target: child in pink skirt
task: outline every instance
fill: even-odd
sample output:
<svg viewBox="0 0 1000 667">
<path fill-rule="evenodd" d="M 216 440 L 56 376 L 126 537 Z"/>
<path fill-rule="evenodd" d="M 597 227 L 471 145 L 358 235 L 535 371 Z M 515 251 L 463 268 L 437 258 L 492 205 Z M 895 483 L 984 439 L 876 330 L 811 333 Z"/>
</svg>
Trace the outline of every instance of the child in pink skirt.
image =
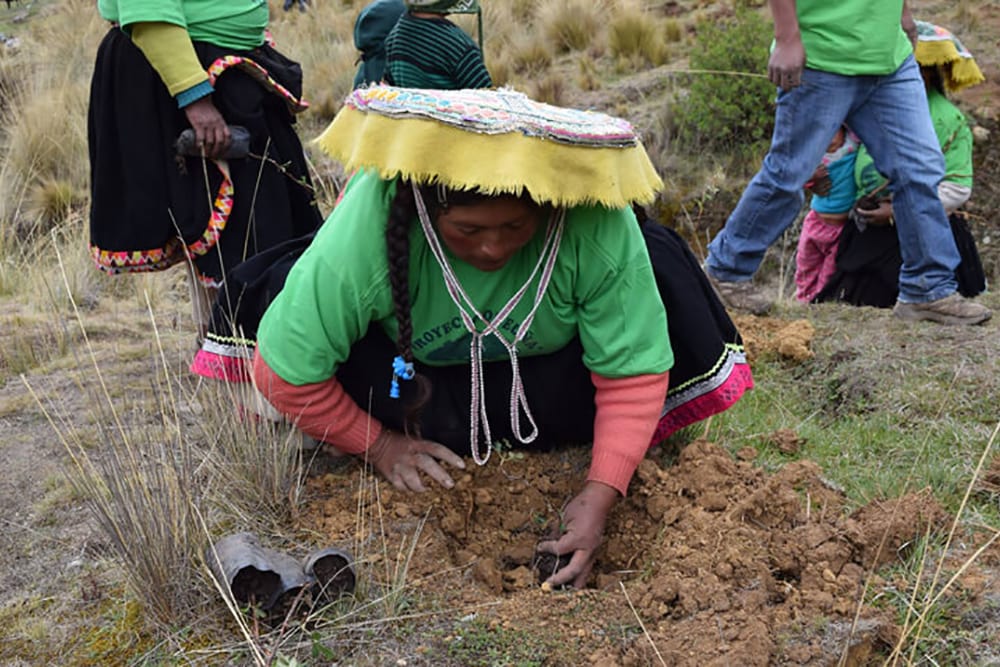
<svg viewBox="0 0 1000 667">
<path fill-rule="evenodd" d="M 809 304 L 816 297 L 834 272 L 837 248 L 840 235 L 856 197 L 854 165 L 859 139 L 845 126 L 841 126 L 833 138 L 813 179 L 806 187 L 814 191 L 809 211 L 804 220 L 797 247 L 795 281 L 796 285 L 796 299 Z M 824 180 L 829 188 L 819 186 Z"/>
</svg>

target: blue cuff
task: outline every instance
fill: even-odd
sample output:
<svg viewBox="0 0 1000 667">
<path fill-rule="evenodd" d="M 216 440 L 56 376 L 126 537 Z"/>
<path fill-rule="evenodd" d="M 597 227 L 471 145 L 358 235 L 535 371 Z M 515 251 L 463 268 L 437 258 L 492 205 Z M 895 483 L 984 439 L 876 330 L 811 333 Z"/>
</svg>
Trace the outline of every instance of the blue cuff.
<svg viewBox="0 0 1000 667">
<path fill-rule="evenodd" d="M 181 92 L 175 96 L 179 108 L 183 108 L 213 92 L 213 88 L 210 81 L 206 80 Z"/>
</svg>

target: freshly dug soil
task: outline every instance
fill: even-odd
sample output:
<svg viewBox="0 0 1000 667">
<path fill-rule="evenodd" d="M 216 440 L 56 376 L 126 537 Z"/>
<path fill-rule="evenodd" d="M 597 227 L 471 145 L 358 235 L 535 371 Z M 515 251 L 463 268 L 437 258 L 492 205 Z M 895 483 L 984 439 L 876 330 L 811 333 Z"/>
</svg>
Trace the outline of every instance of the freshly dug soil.
<svg viewBox="0 0 1000 667">
<path fill-rule="evenodd" d="M 886 614 L 862 604 L 866 584 L 879 586 L 878 569 L 904 556 L 907 545 L 931 528 L 944 526 L 948 518 L 929 493 L 918 493 L 846 513 L 843 493 L 824 481 L 820 468 L 808 461 L 796 461 L 771 474 L 735 458 L 714 443 L 698 440 L 686 446 L 672 463 L 663 450 L 655 450 L 640 466 L 627 497 L 614 509 L 588 591 L 544 591 L 540 586 L 535 547 L 558 523 L 558 512 L 581 485 L 589 456 L 586 447 L 546 453 L 504 454 L 458 475 L 454 490 L 435 488 L 423 494 L 402 493 L 380 483 L 377 490 L 354 461 L 343 461 L 336 470 L 311 479 L 303 527 L 358 550 L 360 576 L 385 584 L 408 559 L 406 580 L 421 593 L 441 597 L 451 610 L 466 608 L 503 628 L 534 629 L 562 639 L 560 652 L 545 664 L 645 665 L 658 663 L 657 652 L 668 665 L 832 664 L 846 650 L 850 664 L 862 664 L 881 645 L 891 645 L 897 628 Z M 635 632 L 641 621 L 649 638 Z"/>
<path fill-rule="evenodd" d="M 536 553 L 536 545 L 559 529 L 559 512 L 583 483 L 590 455 L 586 446 L 545 453 L 517 452 L 494 453 L 487 465 L 460 472 L 451 491 L 435 487 L 423 494 L 401 493 L 382 483 L 376 488 L 357 462 L 341 458 L 329 472 L 311 477 L 301 526 L 334 542 L 352 545 L 359 557 L 359 576 L 379 586 L 397 577 L 405 562 L 407 582 L 423 594 L 441 597 L 452 618 L 463 608 L 497 628 L 534 631 L 555 641 L 558 651 L 546 657 L 546 665 L 833 665 L 844 655 L 846 665 L 876 664 L 900 632 L 891 614 L 862 602 L 892 583 L 880 578 L 885 566 L 904 558 L 914 541 L 951 520 L 928 491 L 870 504 L 850 513 L 843 492 L 825 480 L 819 466 L 807 460 L 794 461 L 771 473 L 753 465 L 757 452 L 748 446 L 733 455 L 712 442 L 697 439 L 678 452 L 655 447 L 639 467 L 626 498 L 613 510 L 589 588 L 583 591 L 546 591 L 539 585 L 560 563 Z M 737 318 L 751 360 L 771 357 L 795 364 L 811 357 L 814 329 L 806 320 L 784 321 L 750 316 Z M 782 428 L 764 439 L 792 455 L 803 444 L 796 432 Z"/>
</svg>

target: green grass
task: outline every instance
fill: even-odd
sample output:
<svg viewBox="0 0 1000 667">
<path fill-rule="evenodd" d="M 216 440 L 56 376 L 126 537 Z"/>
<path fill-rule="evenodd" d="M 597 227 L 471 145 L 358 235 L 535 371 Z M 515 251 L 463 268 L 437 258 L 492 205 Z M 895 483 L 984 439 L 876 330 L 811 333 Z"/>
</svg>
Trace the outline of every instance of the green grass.
<svg viewBox="0 0 1000 667">
<path fill-rule="evenodd" d="M 967 487 L 974 466 L 987 443 L 990 393 L 971 386 L 964 391 L 947 391 L 951 378 L 942 374 L 932 381 L 924 373 L 916 373 L 896 386 L 873 387 L 873 393 L 863 400 L 838 404 L 846 413 L 831 412 L 831 381 L 821 361 L 814 360 L 797 367 L 777 360 L 753 365 L 757 387 L 726 413 L 714 417 L 707 438 L 724 445 L 733 452 L 750 445 L 759 451 L 755 463 L 773 471 L 792 459 L 807 458 L 819 464 L 828 478 L 844 489 L 849 500 L 858 507 L 876 498 L 893 497 L 929 486 L 948 511 L 956 511 Z M 768 442 L 768 435 L 780 429 L 792 429 L 805 441 L 799 453 L 787 455 Z M 996 507 L 984 502 L 979 509 L 994 520 L 1000 518 Z M 886 406 L 907 395 L 911 400 L 907 405 Z M 879 381 L 885 385 L 886 378 L 879 375 Z"/>
<path fill-rule="evenodd" d="M 442 651 L 453 664 L 472 666 L 509 667 L 540 667 L 546 664 L 548 655 L 555 647 L 548 645 L 545 640 L 530 632 L 522 630 L 512 630 L 475 619 L 464 624 L 459 624 L 440 636 L 439 640 L 444 647 Z"/>
<path fill-rule="evenodd" d="M 947 545 L 941 535 L 917 540 L 909 558 L 888 568 L 882 575 L 888 584 L 876 590 L 870 590 L 866 601 L 874 607 L 893 611 L 900 627 L 920 628 L 920 632 L 912 631 L 893 654 L 886 656 L 890 662 L 897 659 L 903 664 L 970 665 L 982 656 L 980 649 L 994 642 L 997 622 L 1000 618 L 1000 599 L 983 604 L 980 598 L 981 592 L 967 586 L 960 581 L 945 588 L 945 583 L 964 563 L 953 562 L 943 569 L 943 574 L 937 578 L 935 588 L 930 590 L 936 564 L 945 556 Z M 926 603 L 940 593 L 933 605 Z"/>
</svg>

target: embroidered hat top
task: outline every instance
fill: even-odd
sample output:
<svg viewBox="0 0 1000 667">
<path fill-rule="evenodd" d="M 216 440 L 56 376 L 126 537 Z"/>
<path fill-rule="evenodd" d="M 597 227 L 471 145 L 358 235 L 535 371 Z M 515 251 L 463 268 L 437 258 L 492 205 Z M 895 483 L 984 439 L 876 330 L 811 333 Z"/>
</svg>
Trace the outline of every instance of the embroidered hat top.
<svg viewBox="0 0 1000 667">
<path fill-rule="evenodd" d="M 378 85 L 351 91 L 339 113 L 316 141 L 320 147 L 350 170 L 369 169 L 388 180 L 399 177 L 422 184 L 439 184 L 458 190 L 476 189 L 487 194 L 519 194 L 526 188 L 536 202 L 564 206 L 597 204 L 615 208 L 652 201 L 663 185 L 633 127 L 627 121 L 606 114 L 550 105 L 533 100 L 511 88 L 450 91 L 406 88 Z"/>
<path fill-rule="evenodd" d="M 953 92 L 984 82 L 985 78 L 970 52 L 964 46 L 950 31 L 940 26 L 920 20 L 916 22 L 918 33 L 918 40 L 915 50 L 915 58 L 921 66 L 929 67 L 938 66 L 946 91 Z"/>
</svg>

